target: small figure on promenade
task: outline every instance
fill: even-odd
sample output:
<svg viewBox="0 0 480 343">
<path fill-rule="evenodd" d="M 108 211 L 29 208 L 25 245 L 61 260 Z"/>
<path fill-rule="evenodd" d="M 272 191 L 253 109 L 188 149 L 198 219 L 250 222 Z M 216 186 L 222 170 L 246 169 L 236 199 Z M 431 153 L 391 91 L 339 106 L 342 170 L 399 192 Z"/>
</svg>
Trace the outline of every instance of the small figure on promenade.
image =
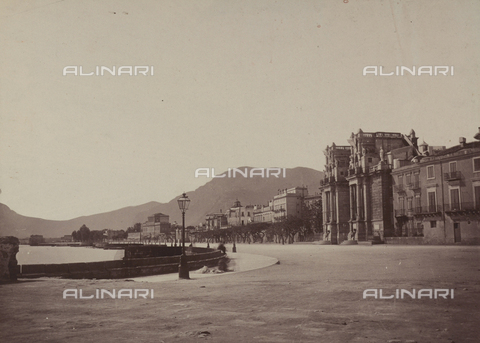
<svg viewBox="0 0 480 343">
<path fill-rule="evenodd" d="M 226 248 L 224 244 L 222 243 L 220 243 L 217 248 L 217 250 L 219 250 L 223 252 L 225 255 L 226 251 Z"/>
</svg>

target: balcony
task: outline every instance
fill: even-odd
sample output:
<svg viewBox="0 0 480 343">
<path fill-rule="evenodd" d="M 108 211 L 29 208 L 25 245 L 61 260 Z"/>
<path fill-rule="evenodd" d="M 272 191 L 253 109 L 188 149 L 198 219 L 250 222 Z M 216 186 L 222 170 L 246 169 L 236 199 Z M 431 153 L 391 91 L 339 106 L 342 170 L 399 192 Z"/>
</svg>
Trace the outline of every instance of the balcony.
<svg viewBox="0 0 480 343">
<path fill-rule="evenodd" d="M 406 217 L 407 215 L 407 210 L 405 209 L 396 209 L 395 212 L 395 217 Z"/>
<path fill-rule="evenodd" d="M 363 168 L 361 167 L 356 167 L 352 169 L 349 169 L 348 172 L 348 176 L 359 175 L 363 173 Z"/>
<path fill-rule="evenodd" d="M 414 215 L 421 214 L 422 212 L 422 207 L 414 207 L 413 210 Z"/>
<path fill-rule="evenodd" d="M 442 212 L 442 210 L 441 206 L 435 205 L 427 205 L 429 206 L 415 207 L 413 210 L 414 214 L 417 215 L 430 215 L 437 214 Z"/>
<path fill-rule="evenodd" d="M 407 188 L 411 190 L 421 189 L 420 188 L 420 182 L 418 181 L 413 181 L 415 182 L 411 182 L 406 185 Z"/>
<path fill-rule="evenodd" d="M 402 184 L 397 184 L 399 185 L 394 185 L 394 191 L 397 193 L 404 193 L 405 191 L 405 186 Z"/>
<path fill-rule="evenodd" d="M 476 204 L 472 202 L 457 202 L 459 203 L 447 204 L 445 206 L 445 212 L 449 215 L 461 215 L 476 214 L 480 214 L 480 203 Z"/>
<path fill-rule="evenodd" d="M 444 173 L 444 179 L 447 181 L 451 181 L 460 180 L 461 178 L 461 173 L 459 171 L 456 171 L 452 172 Z"/>
</svg>

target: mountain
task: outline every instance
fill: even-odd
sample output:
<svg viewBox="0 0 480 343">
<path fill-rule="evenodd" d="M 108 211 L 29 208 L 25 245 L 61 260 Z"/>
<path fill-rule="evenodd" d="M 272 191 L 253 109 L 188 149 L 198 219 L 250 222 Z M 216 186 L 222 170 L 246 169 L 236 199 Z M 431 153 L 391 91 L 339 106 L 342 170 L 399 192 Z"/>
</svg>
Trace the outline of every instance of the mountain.
<svg viewBox="0 0 480 343">
<path fill-rule="evenodd" d="M 105 213 L 79 217 L 74 219 L 61 221 L 43 219 L 23 216 L 18 214 L 7 206 L 0 203 L 0 236 L 15 236 L 19 238 L 26 238 L 33 234 L 40 234 L 46 237 L 61 237 L 65 235 L 71 234 L 72 231 L 77 230 L 84 224 L 92 230 L 101 230 L 105 228 L 124 230 L 133 225 L 132 220 L 138 213 L 145 211 L 149 213 L 151 209 L 161 204 L 157 202 L 150 202 L 142 205 L 127 207 L 117 210 Z"/>
<path fill-rule="evenodd" d="M 236 199 L 240 200 L 242 205 L 255 204 L 260 205 L 265 204 L 277 194 L 278 190 L 298 186 L 307 186 L 310 194 L 314 194 L 318 189 L 320 180 L 323 176 L 322 172 L 310 168 L 299 167 L 291 169 L 286 169 L 285 178 L 281 177 L 277 178 L 272 176 L 265 178 L 257 176 L 246 178 L 238 174 L 234 177 L 215 178 L 193 191 L 186 193 L 191 201 L 186 216 L 186 225 L 197 225 L 204 221 L 205 215 L 209 213 L 223 211 L 231 207 Z M 170 215 L 170 222 L 176 222 L 181 224 L 181 215 L 177 202 L 178 197 L 166 203 L 151 202 L 137 206 L 132 206 L 109 212 L 76 218 L 64 221 L 55 221 L 28 217 L 20 215 L 10 209 L 6 205 L 0 204 L 0 236 L 12 235 L 21 238 L 28 237 L 32 234 L 41 234 L 47 237 L 60 237 L 80 228 L 84 224 L 92 230 L 101 230 L 105 228 L 118 230 L 127 228 L 138 222 L 145 222 L 148 216 L 158 212 Z M 252 167 L 239 167 L 243 171 Z"/>
</svg>

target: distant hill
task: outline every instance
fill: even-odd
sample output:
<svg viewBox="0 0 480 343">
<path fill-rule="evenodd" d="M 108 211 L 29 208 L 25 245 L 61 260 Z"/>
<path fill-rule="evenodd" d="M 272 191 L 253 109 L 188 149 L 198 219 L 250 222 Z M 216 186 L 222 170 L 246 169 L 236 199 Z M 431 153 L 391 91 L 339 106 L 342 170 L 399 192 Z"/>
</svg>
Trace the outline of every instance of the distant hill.
<svg viewBox="0 0 480 343">
<path fill-rule="evenodd" d="M 278 190 L 298 186 L 307 186 L 310 194 L 317 192 L 323 173 L 310 168 L 298 167 L 291 169 L 286 169 L 286 178 L 261 178 L 257 176 L 252 178 L 245 178 L 238 175 L 234 178 L 215 178 L 193 191 L 186 193 L 191 200 L 189 209 L 186 214 L 186 225 L 196 225 L 203 222 L 206 214 L 230 208 L 236 199 L 240 200 L 242 205 L 253 204 L 265 204 L 277 194 Z M 0 204 L 0 236 L 12 235 L 21 238 L 28 237 L 32 234 L 41 234 L 47 237 L 60 237 L 80 228 L 84 224 L 92 230 L 101 230 L 105 228 L 118 230 L 127 228 L 135 223 L 146 221 L 148 216 L 154 213 L 161 212 L 170 216 L 170 222 L 181 223 L 181 214 L 178 208 L 177 197 L 166 203 L 151 202 L 137 206 L 132 206 L 109 212 L 76 218 L 64 221 L 57 221 L 26 217 L 18 214 L 5 205 Z M 241 167 L 237 169 L 245 170 L 251 167 Z"/>
<path fill-rule="evenodd" d="M 74 219 L 62 221 L 50 220 L 23 216 L 18 214 L 5 205 L 0 203 L 0 236 L 15 236 L 19 238 L 26 238 L 33 234 L 40 234 L 46 237 L 61 237 L 70 233 L 74 230 L 78 230 L 83 224 L 87 225 L 91 230 L 101 230 L 106 228 L 124 230 L 133 225 L 132 220 L 138 213 L 143 211 L 150 212 L 150 209 L 161 204 L 157 202 L 150 202 L 143 205 L 128 207 L 105 213 L 79 217 Z"/>
</svg>

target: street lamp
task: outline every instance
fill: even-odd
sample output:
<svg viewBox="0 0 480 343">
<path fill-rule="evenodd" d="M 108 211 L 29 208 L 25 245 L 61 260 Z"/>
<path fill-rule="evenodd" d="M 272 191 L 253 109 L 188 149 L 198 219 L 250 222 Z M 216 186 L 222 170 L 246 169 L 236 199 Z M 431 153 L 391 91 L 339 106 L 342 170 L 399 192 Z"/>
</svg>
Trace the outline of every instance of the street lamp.
<svg viewBox="0 0 480 343">
<path fill-rule="evenodd" d="M 232 227 L 233 239 L 233 245 L 232 252 L 235 253 L 237 252 L 236 245 L 236 236 L 235 227 Z"/>
<path fill-rule="evenodd" d="M 185 213 L 188 208 L 190 200 L 184 192 L 181 197 L 177 201 L 180 209 L 182 213 L 182 253 L 180 261 L 179 270 L 179 279 L 189 279 L 189 272 L 188 265 L 185 252 Z"/>
</svg>

